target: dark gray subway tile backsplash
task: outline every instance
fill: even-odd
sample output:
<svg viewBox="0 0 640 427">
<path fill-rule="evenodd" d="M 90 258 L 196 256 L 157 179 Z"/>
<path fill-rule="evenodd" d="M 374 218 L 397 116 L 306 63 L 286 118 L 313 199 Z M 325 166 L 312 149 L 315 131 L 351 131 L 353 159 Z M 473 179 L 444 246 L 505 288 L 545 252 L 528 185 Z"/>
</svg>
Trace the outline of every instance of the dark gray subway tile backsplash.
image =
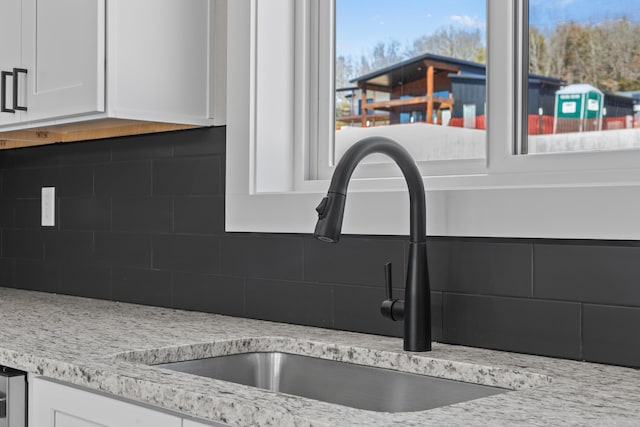
<svg viewBox="0 0 640 427">
<path fill-rule="evenodd" d="M 393 262 L 394 290 L 400 298 L 404 285 L 408 245 L 406 236 L 344 236 L 340 243 L 329 245 L 305 235 L 224 233 L 225 127 L 221 127 L 11 150 L 0 150 L 0 286 L 5 286 L 308 325 L 359 332 L 402 336 L 402 325 L 380 317 L 379 305 L 384 297 L 383 263 Z M 438 237 L 428 237 L 429 272 L 432 288 L 432 334 L 436 341 L 590 361 L 640 367 L 640 349 L 635 330 L 640 321 L 639 242 L 585 241 Z M 55 227 L 39 227 L 41 186 L 56 186 L 57 220 Z"/>
<path fill-rule="evenodd" d="M 445 293 L 443 307 L 444 342 L 534 354 L 576 359 L 580 359 L 580 304 L 519 298 L 509 298 L 479 295 L 451 294 Z"/>
<path fill-rule="evenodd" d="M 14 224 L 16 228 L 39 228 L 41 225 L 41 210 L 40 212 L 41 203 L 39 199 L 20 199 L 13 202 L 14 210 L 13 214 L 15 219 L 13 224 Z"/>
<path fill-rule="evenodd" d="M 3 257 L 11 258 L 24 259 L 42 260 L 44 256 L 44 251 L 45 231 L 38 229 L 3 229 L 2 238 L 2 251 Z"/>
<path fill-rule="evenodd" d="M 167 307 L 172 305 L 172 277 L 171 272 L 145 269 L 138 269 L 122 267 L 113 267 L 112 272 L 111 281 L 112 299 L 118 301 Z"/>
<path fill-rule="evenodd" d="M 218 196 L 188 197 L 173 197 L 173 231 L 176 233 L 193 234 L 224 234 L 224 196 Z"/>
<path fill-rule="evenodd" d="M 111 225 L 111 199 L 103 197 L 85 197 L 81 198 L 58 198 L 59 212 L 59 228 L 65 230 L 77 230 L 106 231 L 110 229 Z"/>
<path fill-rule="evenodd" d="M 385 284 L 384 264 L 388 262 L 392 262 L 392 278 L 394 287 L 403 289 L 405 278 L 405 253 L 406 239 L 400 238 L 373 238 L 346 236 L 340 238 L 339 243 L 333 244 L 322 242 L 308 235 L 304 240 L 304 277 L 307 281 L 375 286 L 383 288 Z"/>
<path fill-rule="evenodd" d="M 44 244 L 44 259 L 51 262 L 66 264 L 88 263 L 94 261 L 94 233 L 89 231 L 56 231 L 46 233 Z"/>
<path fill-rule="evenodd" d="M 173 306 L 176 308 L 214 313 L 235 316 L 245 316 L 245 279 L 241 277 L 214 275 L 203 273 L 173 272 L 173 283 L 177 285 L 173 287 Z"/>
<path fill-rule="evenodd" d="M 153 198 L 145 197 L 141 198 L 127 197 L 125 198 L 112 198 L 111 223 L 111 228 L 113 231 L 136 232 L 161 233 L 168 233 L 172 232 L 173 226 L 173 201 L 168 198 Z"/>
<path fill-rule="evenodd" d="M 12 228 L 14 225 L 15 200 L 10 198 L 0 198 L 0 227 L 5 228 Z"/>
<path fill-rule="evenodd" d="M 2 190 L 3 194 L 7 199 L 12 198 L 36 198 L 40 196 L 40 187 L 51 184 L 50 180 L 44 180 L 44 173 L 53 174 L 54 169 L 41 169 L 43 168 L 33 169 L 28 169 L 4 169 L 2 177 Z"/>
<path fill-rule="evenodd" d="M 53 174 L 44 174 L 50 176 L 44 181 L 44 186 L 56 186 L 57 197 L 90 197 L 94 195 L 94 187 L 93 183 L 94 167 L 82 165 L 80 166 L 63 166 L 55 169 Z M 41 194 L 37 194 L 38 201 Z"/>
<path fill-rule="evenodd" d="M 260 319 L 302 324 L 302 325 L 333 328 L 332 303 L 332 288 L 321 284 L 314 284 L 277 280 L 247 279 L 246 286 L 246 310 L 247 316 Z"/>
<path fill-rule="evenodd" d="M 444 288 L 449 291 L 476 294 L 531 297 L 531 256 L 532 244 L 514 242 L 508 243 L 495 243 L 484 241 L 464 240 L 450 241 L 449 255 L 450 273 L 449 280 Z"/>
<path fill-rule="evenodd" d="M 618 364 L 638 367 L 640 359 L 640 341 L 638 337 L 638 325 L 640 325 L 640 308 L 603 306 L 604 305 L 584 305 L 583 327 L 585 331 L 583 341 L 585 359 L 605 363 Z"/>
<path fill-rule="evenodd" d="M 220 156 L 203 157 L 181 158 L 177 158 L 157 160 L 153 161 L 153 196 L 175 196 L 216 195 L 223 194 L 224 190 L 221 183 L 222 159 Z"/>
<path fill-rule="evenodd" d="M 162 270 L 195 272 L 208 273 L 220 273 L 220 238 L 211 236 L 182 235 L 170 234 L 159 234 L 152 237 L 153 262 L 153 268 Z"/>
<path fill-rule="evenodd" d="M 252 278 L 290 280 L 303 280 L 303 248 L 303 238 L 299 236 L 277 236 L 230 234 L 222 239 L 221 264 L 221 270 L 224 275 L 241 276 Z"/>
<path fill-rule="evenodd" d="M 46 292 L 58 292 L 58 273 L 60 265 L 56 263 L 51 263 L 39 260 L 16 259 L 12 287 L 23 289 Z M 96 292 L 91 289 L 86 289 L 87 294 L 93 294 Z"/>
<path fill-rule="evenodd" d="M 111 299 L 111 268 L 105 264 L 85 263 L 68 263 L 59 265 L 59 277 L 57 289 L 58 293 L 104 299 Z M 87 287 L 86 283 L 91 283 L 93 286 Z M 54 276 L 51 280 L 55 280 Z"/>
<path fill-rule="evenodd" d="M 535 246 L 535 297 L 616 305 L 628 305 L 640 307 L 640 247 L 629 247 L 539 244 Z"/>
<path fill-rule="evenodd" d="M 152 265 L 152 253 L 151 236 L 147 234 L 131 233 L 122 233 L 96 232 L 94 235 L 94 251 L 96 261 L 112 266 L 123 266 L 136 268 L 151 269 Z"/>
<path fill-rule="evenodd" d="M 115 162 L 99 165 L 94 168 L 94 185 L 95 195 L 99 197 L 104 196 L 132 196 L 142 197 L 151 195 L 152 181 L 152 161 L 148 160 L 138 161 Z"/>
<path fill-rule="evenodd" d="M 11 286 L 15 284 L 15 277 L 14 272 L 15 262 L 13 259 L 5 258 L 0 258 L 0 286 Z"/>
</svg>

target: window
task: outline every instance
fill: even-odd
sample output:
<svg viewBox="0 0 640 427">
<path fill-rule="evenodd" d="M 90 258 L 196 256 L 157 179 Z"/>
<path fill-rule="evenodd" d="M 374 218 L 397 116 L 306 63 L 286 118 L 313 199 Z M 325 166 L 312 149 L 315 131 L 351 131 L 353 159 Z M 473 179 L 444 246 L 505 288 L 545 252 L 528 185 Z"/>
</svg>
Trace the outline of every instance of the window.
<svg viewBox="0 0 640 427">
<path fill-rule="evenodd" d="M 595 0 L 558 1 L 554 0 L 530 0 L 528 10 L 528 70 L 527 121 L 528 138 L 523 141 L 522 153 L 535 154 L 561 152 L 618 150 L 640 148 L 640 27 L 640 8 L 633 2 L 610 1 L 603 10 L 603 3 Z"/>
<path fill-rule="evenodd" d="M 640 215 L 640 150 L 589 150 L 519 155 L 534 152 L 527 147 L 529 131 L 533 134 L 535 126 L 527 126 L 529 113 L 539 115 L 539 109 L 529 109 L 524 89 L 529 83 L 527 13 L 545 0 L 479 0 L 486 5 L 486 46 L 487 54 L 486 103 L 459 101 L 460 113 L 444 108 L 432 115 L 422 108 L 399 112 L 395 125 L 362 127 L 362 116 L 356 130 L 406 128 L 435 118 L 441 128 L 450 128 L 453 118 L 462 118 L 462 126 L 477 127 L 481 111 L 486 111 L 486 157 L 423 162 L 427 195 L 427 231 L 431 235 L 631 239 L 640 239 L 637 219 Z M 228 231 L 283 232 L 310 233 L 316 220 L 314 209 L 328 187 L 329 174 L 323 175 L 318 165 L 331 164 L 331 148 L 336 126 L 350 126 L 336 121 L 336 105 L 341 105 L 333 78 L 336 48 L 332 41 L 334 8 L 340 4 L 325 0 L 236 0 L 229 2 L 228 100 L 226 218 Z M 408 204 L 404 179 L 387 174 L 391 165 L 373 162 L 360 169 L 361 176 L 350 183 L 343 232 L 358 234 L 406 234 L 408 229 Z M 547 4 L 571 4 L 578 10 L 591 0 L 572 0 Z M 366 103 L 380 102 L 368 94 Z M 371 108 L 372 114 L 386 111 L 382 108 Z M 530 72 L 534 76 L 554 77 Z M 571 105 L 564 109 L 570 115 Z M 613 130 L 601 131 L 610 135 Z"/>
<path fill-rule="evenodd" d="M 335 134 L 328 140 L 319 140 L 318 178 L 329 178 L 333 167 L 347 149 L 360 139 L 371 136 L 386 136 L 404 145 L 420 165 L 425 175 L 435 174 L 428 162 L 446 160 L 483 160 L 475 163 L 482 166 L 486 157 L 485 109 L 486 105 L 486 0 L 462 0 L 454 3 L 423 0 L 406 0 L 400 7 L 383 0 L 335 0 Z M 379 168 L 367 173 L 372 168 L 360 167 L 358 176 L 385 176 L 399 173 L 395 168 L 388 173 Z M 390 163 L 385 156 L 372 156 L 363 162 L 368 165 Z"/>
<path fill-rule="evenodd" d="M 486 0 L 463 0 L 455 2 L 436 2 L 425 0 L 404 0 L 401 8 L 384 0 L 369 0 L 365 3 L 351 0 L 335 0 L 335 39 L 336 50 L 335 67 L 336 109 L 334 150 L 336 160 L 355 142 L 365 137 L 379 135 L 389 137 L 403 144 L 418 162 L 463 159 L 484 159 L 486 155 L 485 110 L 486 100 Z M 373 158 L 371 162 L 388 161 L 384 158 Z"/>
</svg>

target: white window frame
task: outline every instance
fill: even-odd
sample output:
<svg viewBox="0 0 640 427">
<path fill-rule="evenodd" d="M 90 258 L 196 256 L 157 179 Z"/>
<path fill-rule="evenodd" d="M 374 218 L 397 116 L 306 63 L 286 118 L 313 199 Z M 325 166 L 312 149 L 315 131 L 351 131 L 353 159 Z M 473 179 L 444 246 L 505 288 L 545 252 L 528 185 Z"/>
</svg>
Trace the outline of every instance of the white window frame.
<svg viewBox="0 0 640 427">
<path fill-rule="evenodd" d="M 439 175 L 424 177 L 427 194 L 427 231 L 428 235 L 638 240 L 640 236 L 640 151 L 626 151 L 517 155 L 512 153 L 522 111 L 515 96 L 519 74 L 514 70 L 518 62 L 516 7 L 522 7 L 522 1 L 488 0 L 488 33 L 487 113 L 488 157 L 482 168 L 472 165 L 473 174 L 443 161 Z M 296 233 L 311 233 L 316 219 L 314 208 L 328 188 L 327 180 L 309 180 L 309 142 L 314 138 L 330 138 L 331 126 L 322 126 L 313 118 L 332 113 L 333 87 L 322 87 L 322 77 L 331 73 L 332 62 L 323 61 L 322 47 L 313 51 L 312 44 L 327 39 L 313 3 L 323 0 L 234 0 L 229 2 L 228 41 L 228 67 L 226 219 L 226 231 Z M 406 235 L 408 231 L 408 198 L 403 178 L 352 179 L 342 231 L 347 234 L 381 234 Z M 284 99 L 290 102 L 273 103 L 273 99 Z"/>
</svg>

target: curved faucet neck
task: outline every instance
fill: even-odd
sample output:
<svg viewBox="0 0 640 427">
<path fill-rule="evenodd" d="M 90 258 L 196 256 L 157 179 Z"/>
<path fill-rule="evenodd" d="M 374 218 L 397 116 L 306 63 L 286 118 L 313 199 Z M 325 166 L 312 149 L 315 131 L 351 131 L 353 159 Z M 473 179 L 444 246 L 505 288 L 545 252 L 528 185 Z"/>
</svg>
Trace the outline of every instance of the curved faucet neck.
<svg viewBox="0 0 640 427">
<path fill-rule="evenodd" d="M 393 140 L 381 137 L 370 137 L 359 141 L 347 150 L 336 167 L 328 192 L 339 194 L 346 197 L 349 182 L 355 168 L 363 158 L 371 154 L 378 153 L 386 155 L 392 159 L 400 168 L 407 184 L 410 200 L 410 241 L 414 243 L 421 243 L 426 242 L 426 204 L 424 187 L 421 174 L 411 156 L 406 149 Z"/>
</svg>

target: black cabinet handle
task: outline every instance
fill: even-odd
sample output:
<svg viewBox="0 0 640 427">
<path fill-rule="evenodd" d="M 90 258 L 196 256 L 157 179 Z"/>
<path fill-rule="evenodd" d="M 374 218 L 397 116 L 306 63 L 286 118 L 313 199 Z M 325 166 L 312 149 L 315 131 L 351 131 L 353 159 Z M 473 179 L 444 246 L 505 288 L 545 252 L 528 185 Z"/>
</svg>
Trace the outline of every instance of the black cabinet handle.
<svg viewBox="0 0 640 427">
<path fill-rule="evenodd" d="M 6 103 L 6 80 L 8 76 L 13 76 L 13 72 L 3 71 L 2 70 L 0 78 L 0 112 L 12 113 L 16 113 L 14 109 L 7 108 Z M 14 81 L 15 83 L 15 78 Z"/>
<path fill-rule="evenodd" d="M 27 111 L 27 106 L 19 106 L 18 101 L 18 74 L 21 73 L 27 74 L 27 69 L 19 68 L 13 68 L 13 105 L 15 110 Z"/>
</svg>

